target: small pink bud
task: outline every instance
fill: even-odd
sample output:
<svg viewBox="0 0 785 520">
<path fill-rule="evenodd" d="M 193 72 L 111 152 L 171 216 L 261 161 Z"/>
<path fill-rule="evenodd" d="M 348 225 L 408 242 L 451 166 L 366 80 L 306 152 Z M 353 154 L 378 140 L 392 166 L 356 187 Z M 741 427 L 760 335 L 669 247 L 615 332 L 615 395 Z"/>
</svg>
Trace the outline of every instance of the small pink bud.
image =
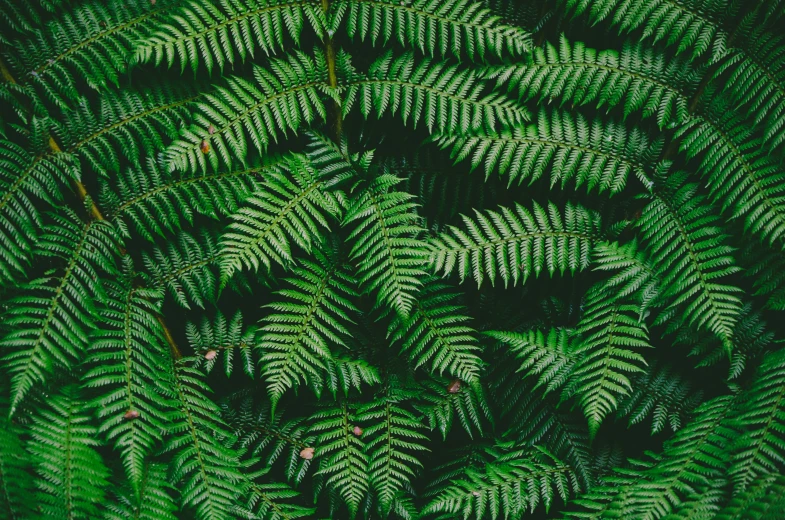
<svg viewBox="0 0 785 520">
<path fill-rule="evenodd" d="M 137 418 L 141 415 L 140 414 L 137 410 L 129 410 L 123 415 L 124 419 L 128 420 L 132 420 Z"/>
<path fill-rule="evenodd" d="M 355 436 L 359 436 L 362 435 L 363 431 L 359 426 L 354 426 L 353 430 L 352 431 Z"/>
<path fill-rule="evenodd" d="M 448 393 L 453 394 L 457 393 L 460 391 L 461 387 L 461 382 L 459 379 L 455 379 L 448 385 L 447 389 Z"/>
<path fill-rule="evenodd" d="M 209 153 L 210 149 L 209 143 L 205 140 L 201 141 L 200 149 L 204 155 L 205 153 L 205 155 Z"/>
<path fill-rule="evenodd" d="M 215 129 L 214 125 L 210 124 L 208 128 L 208 132 L 211 136 L 212 135 L 216 132 L 216 127 Z"/>
<path fill-rule="evenodd" d="M 478 491 L 472 491 L 472 495 L 476 497 L 479 497 L 480 496 L 480 492 Z"/>
<path fill-rule="evenodd" d="M 307 447 L 300 451 L 300 457 L 306 460 L 310 460 L 313 458 L 314 454 L 314 448 L 310 447 Z"/>
<path fill-rule="evenodd" d="M 214 360 L 217 355 L 217 351 L 212 349 L 210 349 L 205 353 L 204 358 L 209 361 Z"/>
</svg>

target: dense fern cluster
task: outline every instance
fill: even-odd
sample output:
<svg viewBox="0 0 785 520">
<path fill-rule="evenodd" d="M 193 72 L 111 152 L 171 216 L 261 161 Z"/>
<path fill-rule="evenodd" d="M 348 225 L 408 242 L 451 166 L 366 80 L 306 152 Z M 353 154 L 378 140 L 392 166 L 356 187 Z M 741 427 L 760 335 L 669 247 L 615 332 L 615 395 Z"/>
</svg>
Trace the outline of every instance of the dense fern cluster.
<svg viewBox="0 0 785 520">
<path fill-rule="evenodd" d="M 516 0 L 0 0 L 0 465 L 0 519 L 225 519 L 368 518 L 433 519 L 538 518 L 710 520 L 785 519 L 785 330 L 778 315 L 785 307 L 785 3 L 779 0 Z"/>
</svg>

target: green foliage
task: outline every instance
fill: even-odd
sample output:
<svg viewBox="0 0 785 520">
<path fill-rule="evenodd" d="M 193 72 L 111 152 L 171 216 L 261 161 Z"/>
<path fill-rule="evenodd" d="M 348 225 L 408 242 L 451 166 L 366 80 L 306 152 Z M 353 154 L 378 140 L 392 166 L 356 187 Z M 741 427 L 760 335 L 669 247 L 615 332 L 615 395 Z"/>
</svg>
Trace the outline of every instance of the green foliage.
<svg viewBox="0 0 785 520">
<path fill-rule="evenodd" d="M 785 517 L 785 363 L 781 312 L 785 307 L 785 34 L 785 0 L 750 2 L 719 0 L 0 0 L 0 405 L 0 519 L 295 519 L 400 520 L 550 518 L 657 520 L 781 519 Z"/>
</svg>

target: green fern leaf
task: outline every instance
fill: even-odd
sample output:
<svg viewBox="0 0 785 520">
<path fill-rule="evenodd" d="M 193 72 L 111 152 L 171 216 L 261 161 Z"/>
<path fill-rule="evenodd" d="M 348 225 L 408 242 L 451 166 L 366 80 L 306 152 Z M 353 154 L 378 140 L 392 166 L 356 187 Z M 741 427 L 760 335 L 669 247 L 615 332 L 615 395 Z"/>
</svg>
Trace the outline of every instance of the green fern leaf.
<svg viewBox="0 0 785 520">
<path fill-rule="evenodd" d="M 229 321 L 220 311 L 212 321 L 204 316 L 199 327 L 190 321 L 186 326 L 186 335 L 195 352 L 204 356 L 204 364 L 205 370 L 208 374 L 222 359 L 224 366 L 224 372 L 227 377 L 231 377 L 234 367 L 234 361 L 235 357 L 239 358 L 237 363 L 248 377 L 254 378 L 255 372 L 255 361 L 252 350 L 257 329 L 253 326 L 247 328 L 243 327 L 243 316 L 238 310 Z"/>
<path fill-rule="evenodd" d="M 23 448 L 22 437 L 24 430 L 17 424 L 8 419 L 8 409 L 5 397 L 6 390 L 4 387 L 0 401 L 0 456 L 0 509 L 8 520 L 22 520 L 34 517 L 34 506 L 36 502 L 34 494 L 34 481 L 29 471 L 33 464 L 29 453 Z"/>
<path fill-rule="evenodd" d="M 252 485 L 250 497 L 246 506 L 238 510 L 243 518 L 251 518 L 259 520 L 293 520 L 301 518 L 313 518 L 316 512 L 316 508 L 303 506 L 285 501 L 291 499 L 297 498 L 301 495 L 284 483 L 267 483 L 260 485 Z"/>
<path fill-rule="evenodd" d="M 109 520 L 176 520 L 176 504 L 172 497 L 174 489 L 166 480 L 166 466 L 162 464 L 149 464 L 145 469 L 142 482 L 143 486 L 136 492 L 130 489 L 121 489 L 114 500 L 106 505 L 107 511 L 105 518 Z"/>
<path fill-rule="evenodd" d="M 545 269 L 552 277 L 558 270 L 561 274 L 568 270 L 572 273 L 588 267 L 590 248 L 600 229 L 599 215 L 582 207 L 568 203 L 562 215 L 554 204 L 549 204 L 547 209 L 534 202 L 533 213 L 517 203 L 514 209 L 502 208 L 498 211 L 476 212 L 475 220 L 462 216 L 466 231 L 452 226 L 430 242 L 430 260 L 432 268 L 447 275 L 457 272 L 462 282 L 471 275 L 480 287 L 486 276 L 493 285 L 499 275 L 506 287 L 511 280 L 514 286 L 520 281 L 525 282 L 531 274 L 537 276 Z"/>
</svg>

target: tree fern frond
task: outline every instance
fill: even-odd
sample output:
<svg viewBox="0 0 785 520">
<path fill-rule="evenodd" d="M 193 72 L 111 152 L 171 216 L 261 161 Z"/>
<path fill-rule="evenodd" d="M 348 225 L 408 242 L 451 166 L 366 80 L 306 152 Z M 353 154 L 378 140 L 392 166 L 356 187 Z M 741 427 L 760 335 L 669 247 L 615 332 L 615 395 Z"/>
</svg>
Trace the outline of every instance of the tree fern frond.
<svg viewBox="0 0 785 520">
<path fill-rule="evenodd" d="M 79 175 L 73 156 L 62 154 L 35 157 L 16 144 L 3 140 L 0 144 L 0 232 L 0 287 L 12 282 L 26 271 L 30 254 L 42 224 L 39 200 L 48 205 L 57 205 L 62 199 L 61 189 L 70 181 L 77 179 Z"/>
<path fill-rule="evenodd" d="M 777 152 L 785 142 L 785 37 L 780 33 L 772 32 L 760 24 L 760 20 L 754 14 L 744 18 L 735 34 L 734 45 L 720 60 L 713 76 L 722 82 L 722 89 L 729 94 L 731 99 L 745 109 L 747 115 L 762 127 L 764 145 L 771 151 Z"/>
<path fill-rule="evenodd" d="M 176 504 L 172 497 L 174 490 L 171 484 L 167 481 L 166 466 L 158 463 L 151 463 L 145 468 L 141 487 L 137 492 L 131 489 L 122 489 L 115 493 L 115 499 L 106 505 L 107 511 L 105 518 L 109 520 L 176 520 Z"/>
<path fill-rule="evenodd" d="M 154 5 L 147 0 L 115 0 L 109 3 L 88 2 L 57 11 L 57 16 L 25 39 L 16 43 L 17 68 L 24 81 L 42 90 L 46 98 L 62 106 L 79 97 L 77 77 L 93 89 L 105 88 L 110 84 L 118 86 L 120 76 L 126 69 L 128 55 L 133 48 L 136 40 L 146 35 L 148 28 L 166 7 L 169 2 L 162 0 Z"/>
<path fill-rule="evenodd" d="M 104 221 L 95 221 L 85 224 L 70 210 L 61 210 L 61 214 L 51 216 L 52 222 L 46 228 L 37 246 L 37 256 L 65 261 L 65 266 L 23 285 L 23 292 L 9 301 L 4 321 L 7 331 L 0 341 L 0 345 L 8 352 L 2 357 L 11 380 L 11 415 L 35 384 L 44 384 L 57 368 L 70 368 L 81 359 L 88 344 L 88 337 L 96 315 L 96 299 L 101 297 L 103 290 L 98 279 L 115 273 L 116 235 L 111 225 Z"/>
<path fill-rule="evenodd" d="M 224 365 L 224 371 L 227 377 L 231 377 L 233 370 L 233 361 L 236 356 L 244 373 L 249 377 L 254 378 L 255 372 L 255 363 L 252 348 L 257 330 L 255 326 L 244 327 L 242 314 L 238 309 L 229 321 L 220 311 L 212 321 L 204 316 L 199 326 L 191 322 L 186 325 L 186 335 L 195 352 L 203 356 L 205 360 L 204 364 L 206 373 L 211 372 L 214 366 L 219 363 L 218 358 L 222 358 Z M 209 356 L 212 351 L 213 357 Z"/>
<path fill-rule="evenodd" d="M 210 390 L 203 381 L 201 373 L 193 367 L 194 361 L 191 357 L 173 361 L 174 380 L 173 384 L 177 409 L 171 416 L 168 428 L 170 435 L 165 451 L 173 453 L 173 480 L 180 491 L 182 507 L 193 509 L 198 520 L 218 520 L 231 517 L 248 485 L 246 478 L 240 471 L 240 454 L 234 449 L 235 439 L 221 419 L 219 408 L 204 394 Z"/>
<path fill-rule="evenodd" d="M 301 495 L 286 484 L 280 483 L 267 483 L 265 484 L 251 484 L 250 495 L 245 506 L 239 509 L 241 517 L 259 520 L 293 520 L 303 518 L 313 518 L 316 512 L 314 507 L 305 507 L 295 503 L 286 502 L 284 501 L 297 498 Z"/>
<path fill-rule="evenodd" d="M 564 187 L 573 180 L 577 188 L 585 185 L 588 191 L 619 193 L 626 186 L 628 177 L 633 174 L 645 184 L 649 184 L 648 165 L 659 155 L 662 145 L 660 139 L 651 143 L 644 132 L 611 122 L 603 122 L 598 119 L 588 120 L 582 116 L 556 111 L 550 112 L 540 111 L 535 125 L 515 128 L 496 133 L 465 136 L 435 134 L 434 141 L 443 149 L 450 149 L 451 156 L 458 162 L 470 158 L 472 169 L 482 166 L 487 178 L 493 174 L 507 177 L 510 185 L 516 180 L 520 185 L 526 180 L 532 183 L 550 173 L 550 185 Z"/>
<path fill-rule="evenodd" d="M 650 202 L 643 210 L 637 226 L 662 285 L 662 296 L 671 299 L 670 306 L 683 309 L 684 320 L 691 325 L 713 332 L 720 340 L 729 353 L 733 348 L 734 327 L 741 313 L 740 289 L 727 283 L 727 277 L 738 271 L 731 254 L 733 248 L 726 244 L 726 238 L 712 207 L 705 198 L 697 194 L 697 185 L 684 183 L 684 174 L 670 172 L 666 180 L 658 180 L 656 190 L 648 197 Z"/>
<path fill-rule="evenodd" d="M 360 112 L 367 118 L 372 115 L 381 118 L 385 113 L 400 114 L 405 124 L 411 123 L 415 127 L 422 122 L 429 131 L 448 132 L 463 134 L 473 130 L 492 132 L 500 128 L 521 123 L 529 118 L 527 111 L 521 106 L 497 93 L 483 95 L 486 86 L 474 70 L 428 59 L 416 60 L 413 53 L 404 54 L 396 58 L 389 52 L 372 64 L 366 77 L 346 70 L 341 72 L 350 78 L 341 89 L 344 115 L 348 114 L 356 103 Z"/>
<path fill-rule="evenodd" d="M 621 417 L 629 417 L 629 426 L 640 423 L 651 416 L 652 420 L 651 431 L 652 435 L 662 432 L 667 424 L 673 432 L 678 431 L 692 412 L 703 401 L 703 391 L 695 388 L 691 381 L 683 378 L 670 367 L 659 363 L 655 363 L 647 367 L 644 373 L 632 377 L 632 390 L 629 395 L 620 401 L 617 415 Z"/>
<path fill-rule="evenodd" d="M 171 169 L 181 171 L 207 170 L 208 163 L 215 170 L 221 165 L 229 167 L 236 159 L 245 165 L 251 144 L 261 155 L 265 153 L 269 143 L 290 131 L 296 134 L 300 127 L 311 123 L 318 118 L 324 119 L 326 114 L 322 95 L 332 95 L 327 83 L 327 70 L 322 52 L 315 52 L 315 58 L 299 51 L 282 59 L 271 59 L 267 69 L 257 66 L 253 67 L 253 81 L 237 76 L 227 78 L 224 86 L 219 87 L 212 93 L 203 95 L 194 105 L 193 124 L 182 131 L 181 137 L 169 147 L 165 155 Z"/>
<path fill-rule="evenodd" d="M 100 315 L 100 324 L 92 335 L 90 354 L 85 362 L 89 368 L 83 378 L 84 387 L 95 389 L 96 396 L 92 403 L 100 421 L 99 433 L 103 434 L 119 449 L 128 480 L 136 494 L 143 486 L 149 457 L 158 443 L 160 433 L 168 422 L 167 413 L 171 405 L 172 394 L 167 383 L 168 374 L 162 369 L 169 355 L 169 349 L 157 317 L 160 310 L 162 291 L 135 286 L 133 267 L 129 257 L 124 257 L 122 273 L 117 281 L 106 281 L 107 297 Z M 137 417 L 129 420 L 126 414 L 135 412 Z"/>
<path fill-rule="evenodd" d="M 654 42 L 661 42 L 675 47 L 677 53 L 688 53 L 694 59 L 710 51 L 715 54 L 724 48 L 727 36 L 719 26 L 724 19 L 732 19 L 737 6 L 724 0 L 675 1 L 663 0 L 650 1 L 646 0 L 562 0 L 560 1 L 573 16 L 586 15 L 592 25 L 607 20 L 610 24 L 618 28 L 619 33 L 628 33 L 638 30 L 642 30 L 642 38 Z"/>
<path fill-rule="evenodd" d="M 721 98 L 701 107 L 702 114 L 684 122 L 676 131 L 680 141 L 680 147 L 689 158 L 697 158 L 698 169 L 708 187 L 713 200 L 734 218 L 744 219 L 746 229 L 756 234 L 768 242 L 781 241 L 785 233 L 785 172 L 763 152 L 762 143 L 755 133 Z"/>
<path fill-rule="evenodd" d="M 36 501 L 34 494 L 34 480 L 29 470 L 33 465 L 30 454 L 23 448 L 22 437 L 24 429 L 9 419 L 7 403 L 5 399 L 5 388 L 3 388 L 3 395 L 0 399 L 0 453 L 0 509 L 3 513 L 4 517 L 10 520 L 22 520 L 34 517 L 34 505 Z"/>
<path fill-rule="evenodd" d="M 673 59 L 637 42 L 625 41 L 619 50 L 595 50 L 580 42 L 570 43 L 563 34 L 557 46 L 547 42 L 543 48 L 535 48 L 531 58 L 524 63 L 500 66 L 489 68 L 487 76 L 496 80 L 500 87 L 506 85 L 507 89 L 527 101 L 534 99 L 541 101 L 560 98 L 562 106 L 568 103 L 579 105 L 593 104 L 598 108 L 621 106 L 625 117 L 639 112 L 643 118 L 655 117 L 660 128 L 665 128 L 688 117 L 688 97 L 697 87 L 700 75 L 683 59 Z"/>
<path fill-rule="evenodd" d="M 55 130 L 58 141 L 66 152 L 72 153 L 84 161 L 95 172 L 103 176 L 119 173 L 122 166 L 129 164 L 138 168 L 143 162 L 143 158 L 153 156 L 176 138 L 180 129 L 190 118 L 188 104 L 198 97 L 194 88 L 161 84 L 146 87 L 103 93 L 98 109 L 93 108 L 85 99 L 73 109 L 66 112 L 60 125 Z"/>
<path fill-rule="evenodd" d="M 480 3 L 469 0 L 418 0 L 403 4 L 389 0 L 363 0 L 359 1 L 338 3 L 338 11 L 342 18 L 332 22 L 334 27 L 342 20 L 350 39 L 369 40 L 375 45 L 385 46 L 393 38 L 402 45 L 415 48 L 430 56 L 439 55 L 446 58 L 449 53 L 459 59 L 465 54 L 472 60 L 484 60 L 487 54 L 500 58 L 504 56 L 520 56 L 531 47 L 530 35 L 519 27 L 504 24 Z"/>
<path fill-rule="evenodd" d="M 242 202 L 253 193 L 260 190 L 268 173 L 279 168 L 284 159 L 275 156 L 266 161 L 252 162 L 249 166 L 214 172 L 199 172 L 191 174 L 177 174 L 164 171 L 155 160 L 148 159 L 141 168 L 132 168 L 117 177 L 111 185 L 108 181 L 101 183 L 101 204 L 123 235 L 130 237 L 132 228 L 145 239 L 154 241 L 156 235 L 160 236 L 185 228 L 185 223 L 192 224 L 196 214 L 217 218 L 235 213 Z"/>
<path fill-rule="evenodd" d="M 744 394 L 744 398 L 739 407 L 740 412 L 734 426 L 744 433 L 734 442 L 732 463 L 729 471 L 736 493 L 744 491 L 757 477 L 780 473 L 785 465 L 785 386 L 785 356 L 781 350 L 765 356 L 751 386 Z"/>
<path fill-rule="evenodd" d="M 143 251 L 143 260 L 145 267 L 151 278 L 151 286 L 166 289 L 176 302 L 184 308 L 190 308 L 189 301 L 203 309 L 206 303 L 215 303 L 218 295 L 218 280 L 216 267 L 218 262 L 218 243 L 214 234 L 204 230 L 197 237 L 185 232 L 181 233 L 169 243 L 167 248 L 156 247 L 149 253 Z"/>
<path fill-rule="evenodd" d="M 568 202 L 563 213 L 551 202 L 546 209 L 534 202 L 532 212 L 517 203 L 514 209 L 502 208 L 498 211 L 476 212 L 475 220 L 462 216 L 466 231 L 453 226 L 430 241 L 430 262 L 433 269 L 448 275 L 457 271 L 462 283 L 470 274 L 480 287 L 486 276 L 493 285 L 498 274 L 506 287 L 511 280 L 514 286 L 520 280 L 523 284 L 531 274 L 538 276 L 544 269 L 551 277 L 558 271 L 563 274 L 566 270 L 572 273 L 588 267 L 591 246 L 600 231 L 599 215 L 580 206 L 573 205 Z"/>
<path fill-rule="evenodd" d="M 401 343 L 401 352 L 406 353 L 416 368 L 426 365 L 432 373 L 451 375 L 469 383 L 478 378 L 482 363 L 477 354 L 480 350 L 474 329 L 465 324 L 470 320 L 465 314 L 465 309 L 456 303 L 457 295 L 449 286 L 431 278 L 427 278 L 413 306 L 409 318 L 402 318 L 395 313 L 389 325 L 388 335 L 392 340 Z"/>
<path fill-rule="evenodd" d="M 712 520 L 778 520 L 785 510 L 785 476 L 781 475 L 771 474 L 760 477 L 750 484 L 744 493 L 735 496 Z"/>
<path fill-rule="evenodd" d="M 31 420 L 29 448 L 36 464 L 36 473 L 42 477 L 36 480 L 37 488 L 36 501 L 43 517 L 53 519 L 94 518 L 98 517 L 109 473 L 96 449 L 96 428 L 92 426 L 88 411 L 75 386 L 66 386 L 56 394 L 49 396 L 47 407 L 42 407 Z"/>
<path fill-rule="evenodd" d="M 432 377 L 420 382 L 420 402 L 414 406 L 426 418 L 428 426 L 431 430 L 438 429 L 445 439 L 452 427 L 454 417 L 456 416 L 461 425 L 471 437 L 476 432 L 483 432 L 483 418 L 491 419 L 490 408 L 482 387 L 478 381 L 467 385 L 459 380 Z"/>
<path fill-rule="evenodd" d="M 417 452 L 428 450 L 423 444 L 428 441 L 428 437 L 419 431 L 424 428 L 416 416 L 402 406 L 402 401 L 409 399 L 413 396 L 394 391 L 358 409 L 356 420 L 364 427 L 359 435 L 365 440 L 369 461 L 369 474 L 371 485 L 378 495 L 379 505 L 386 516 L 389 512 L 396 496 L 402 489 L 408 487 L 422 465 L 416 456 Z"/>
<path fill-rule="evenodd" d="M 659 295 L 659 280 L 652 266 L 644 254 L 639 248 L 637 240 L 634 239 L 628 243 L 621 245 L 615 242 L 597 243 L 593 249 L 595 270 L 608 271 L 614 273 L 604 281 L 606 286 L 614 291 L 619 298 L 625 298 L 632 297 L 640 302 L 640 312 L 641 318 L 648 308 L 654 306 Z"/>
<path fill-rule="evenodd" d="M 358 510 L 361 502 L 369 492 L 369 459 L 365 452 L 365 445 L 360 436 L 353 434 L 353 426 L 357 418 L 356 412 L 345 402 L 338 406 L 318 412 L 312 416 L 311 432 L 316 436 L 316 455 L 319 459 L 319 468 L 316 474 L 324 476 L 328 487 L 336 491 L 348 507 L 350 516 L 354 517 Z"/>
<path fill-rule="evenodd" d="M 377 304 L 387 306 L 404 318 L 409 316 L 425 276 L 424 263 L 425 244 L 421 238 L 424 231 L 414 210 L 415 205 L 410 194 L 392 190 L 401 180 L 390 173 L 382 173 L 372 180 L 356 197 L 344 216 L 343 226 L 353 225 L 349 238 L 352 243 L 351 260 L 357 264 L 357 278 L 366 289 L 377 293 Z"/>
<path fill-rule="evenodd" d="M 301 259 L 300 266 L 293 270 L 293 276 L 285 280 L 292 286 L 278 291 L 279 300 L 266 306 L 274 311 L 263 319 L 256 344 L 261 351 L 262 376 L 266 382 L 271 401 L 275 404 L 287 389 L 298 386 L 300 381 L 322 381 L 330 368 L 335 368 L 327 363 L 333 356 L 331 347 L 345 347 L 344 337 L 349 334 L 345 326 L 351 322 L 351 314 L 358 312 L 350 298 L 356 294 L 354 287 L 355 282 L 338 260 L 315 250 L 316 262 Z"/>
<path fill-rule="evenodd" d="M 465 518 L 484 519 L 488 514 L 493 518 L 501 517 L 512 518 L 520 517 L 534 510 L 541 503 L 548 509 L 556 497 L 566 501 L 570 492 L 577 492 L 579 488 L 572 470 L 544 449 L 534 449 L 529 453 L 521 452 L 515 456 L 509 455 L 503 460 L 488 464 L 482 472 L 471 468 L 467 469 L 465 476 L 456 480 L 432 500 L 424 509 L 425 514 L 444 513 L 438 518 L 448 518 L 460 513 Z"/>
<path fill-rule="evenodd" d="M 534 330 L 523 333 L 504 331 L 486 331 L 484 334 L 495 339 L 508 346 L 520 365 L 517 371 L 537 379 L 534 389 L 542 387 L 545 394 L 563 387 L 567 382 L 578 359 L 572 354 L 575 347 L 571 344 L 569 332 L 565 329 L 552 328 L 546 334 L 538 330 Z"/>
<path fill-rule="evenodd" d="M 594 438 L 605 416 L 617 410 L 619 397 L 625 397 L 633 390 L 628 375 L 645 371 L 641 366 L 647 364 L 639 349 L 650 348 L 647 328 L 639 319 L 638 306 L 617 296 L 603 281 L 590 289 L 586 297 L 585 311 L 575 332 L 581 337 L 571 354 L 576 361 L 570 383 L 564 394 L 576 396 L 588 420 L 590 440 Z"/>
<path fill-rule="evenodd" d="M 340 218 L 343 208 L 343 202 L 340 195 L 322 190 L 322 181 L 304 156 L 292 156 L 285 167 L 271 171 L 261 187 L 232 217 L 233 221 L 222 235 L 219 245 L 221 252 L 221 283 L 225 284 L 234 273 L 243 268 L 258 270 L 261 264 L 269 270 L 272 262 L 286 265 L 292 262 L 292 245 L 297 245 L 308 253 L 323 229 L 329 230 L 328 218 Z"/>
<path fill-rule="evenodd" d="M 138 63 L 152 62 L 157 65 L 165 61 L 170 68 L 177 60 L 181 65 L 181 72 L 189 63 L 195 74 L 201 63 L 210 73 L 216 66 L 221 72 L 225 65 L 245 61 L 247 56 L 253 57 L 258 46 L 267 56 L 284 48 L 284 34 L 299 45 L 302 31 L 307 22 L 317 38 L 322 39 L 325 23 L 322 6 L 316 0 L 254 0 L 250 2 L 241 2 L 237 0 L 222 0 L 206 4 L 195 1 L 186 2 L 170 12 L 157 29 L 136 45 L 133 60 Z"/>
</svg>

